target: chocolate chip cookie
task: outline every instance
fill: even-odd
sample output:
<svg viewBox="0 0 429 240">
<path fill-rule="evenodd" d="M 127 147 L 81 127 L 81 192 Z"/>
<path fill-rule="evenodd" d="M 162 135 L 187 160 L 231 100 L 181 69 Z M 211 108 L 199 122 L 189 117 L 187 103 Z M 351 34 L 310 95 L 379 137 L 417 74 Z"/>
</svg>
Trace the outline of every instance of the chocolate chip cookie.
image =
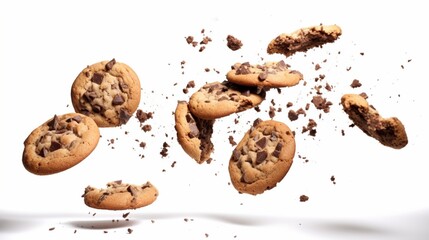
<svg viewBox="0 0 429 240">
<path fill-rule="evenodd" d="M 137 109 L 140 101 L 141 93 L 141 88 L 139 78 L 132 68 L 125 64 L 112 59 L 111 61 L 104 61 L 96 63 L 83 69 L 74 81 L 71 91 L 72 104 L 76 112 L 84 114 L 94 119 L 99 127 L 110 127 L 119 126 L 128 122 L 129 119 Z"/>
<path fill-rule="evenodd" d="M 209 160 L 214 148 L 211 138 L 213 131 L 213 125 L 216 120 L 207 120 L 201 119 L 195 116 L 189 111 L 188 104 L 186 101 L 178 101 L 178 103 L 175 112 L 175 129 L 177 133 L 177 139 L 179 143 L 187 154 L 191 157 L 198 163 L 203 163 Z"/>
<path fill-rule="evenodd" d="M 267 48 L 267 53 L 272 54 L 276 53 L 286 55 L 284 56 L 288 57 L 298 52 L 305 52 L 310 49 L 316 47 L 320 47 L 327 43 L 331 43 L 335 41 L 341 36 L 342 32 L 341 28 L 336 25 L 319 25 L 315 26 L 309 27 L 297 30 L 289 34 L 283 33 L 278 36 L 270 42 Z"/>
<path fill-rule="evenodd" d="M 229 171 L 232 184 L 240 193 L 245 193 L 254 195 L 263 193 L 265 191 L 274 188 L 285 176 L 291 167 L 295 153 L 295 139 L 293 134 L 287 125 L 281 122 L 270 120 L 263 121 L 260 119 L 256 119 L 251 127 L 233 151 L 229 163 Z"/>
<path fill-rule="evenodd" d="M 252 65 L 248 62 L 234 64 L 231 68 L 232 68 L 226 75 L 227 80 L 236 84 L 247 86 L 266 87 L 271 88 L 288 87 L 292 86 L 297 85 L 299 81 L 303 79 L 303 75 L 298 71 L 289 69 L 290 66 L 282 60 L 278 62 L 267 62 L 261 65 Z"/>
<path fill-rule="evenodd" d="M 211 120 L 227 116 L 231 114 L 241 112 L 252 108 L 260 104 L 265 98 L 265 90 L 261 88 L 242 86 L 226 81 L 221 82 L 214 82 L 206 84 L 193 94 L 191 96 L 189 102 L 189 108 L 191 113 L 201 119 Z"/>
<path fill-rule="evenodd" d="M 100 137 L 99 128 L 93 119 L 82 114 L 76 113 L 69 113 L 62 115 L 56 115 L 32 131 L 24 142 L 24 148 L 22 160 L 25 168 L 30 172 L 39 175 L 45 175 L 57 173 L 68 169 L 76 165 L 86 158 L 94 150 L 98 143 Z"/>
<path fill-rule="evenodd" d="M 408 144 L 408 140 L 404 125 L 402 123 L 397 117 L 383 118 L 373 106 L 368 104 L 367 100 L 362 96 L 358 94 L 344 94 L 341 99 L 341 102 L 343 109 L 348 115 L 355 125 L 359 127 L 365 134 L 376 139 L 382 144 L 391 148 L 400 149 L 404 147 Z"/>
<path fill-rule="evenodd" d="M 86 187 L 82 196 L 84 199 L 84 203 L 91 208 L 109 210 L 120 210 L 135 209 L 139 208 L 144 207 L 153 203 L 157 199 L 158 195 L 158 191 L 149 181 L 142 185 L 128 184 L 124 183 L 120 180 L 107 183 L 107 188 L 95 188 L 91 186 Z"/>
</svg>

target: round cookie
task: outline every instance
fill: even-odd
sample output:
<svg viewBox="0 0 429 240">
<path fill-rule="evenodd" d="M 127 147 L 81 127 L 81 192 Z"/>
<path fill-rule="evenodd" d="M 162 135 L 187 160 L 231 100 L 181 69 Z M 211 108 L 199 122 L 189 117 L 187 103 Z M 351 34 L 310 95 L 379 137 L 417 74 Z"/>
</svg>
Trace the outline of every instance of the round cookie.
<svg viewBox="0 0 429 240">
<path fill-rule="evenodd" d="M 99 128 L 93 119 L 82 114 L 76 113 L 69 113 L 62 115 L 56 115 L 32 131 L 24 142 L 24 148 L 22 161 L 25 168 L 30 172 L 39 175 L 45 175 L 57 173 L 68 169 L 76 165 L 86 158 L 94 150 L 98 143 L 100 137 Z"/>
<path fill-rule="evenodd" d="M 241 112 L 252 108 L 260 104 L 265 98 L 265 90 L 261 88 L 242 86 L 226 81 L 221 82 L 214 82 L 206 84 L 193 94 L 191 96 L 189 102 L 189 108 L 191 113 L 201 119 L 211 120 L 227 116 L 231 114 Z"/>
<path fill-rule="evenodd" d="M 177 138 L 179 143 L 187 154 L 191 157 L 198 163 L 203 163 L 210 160 L 210 156 L 214 149 L 213 143 L 211 142 L 211 138 L 213 131 L 213 125 L 216 120 L 207 120 L 201 119 L 195 116 L 189 111 L 188 104 L 186 101 L 178 101 L 178 103 L 175 112 L 175 129 L 177 133 Z"/>
<path fill-rule="evenodd" d="M 274 188 L 285 176 L 291 167 L 295 153 L 295 142 L 294 135 L 286 124 L 272 120 L 263 121 L 257 118 L 249 131 L 245 135 L 233 151 L 229 163 L 229 172 L 232 183 L 235 189 L 242 193 L 252 194 L 253 195 L 260 194 L 267 190 Z"/>
<path fill-rule="evenodd" d="M 110 127 L 119 126 L 126 123 L 132 115 L 137 110 L 141 96 L 141 88 L 139 79 L 136 73 L 126 64 L 118 62 L 114 59 L 110 61 L 104 61 L 96 63 L 83 69 L 72 84 L 71 93 L 72 103 L 76 112 L 84 114 L 93 118 L 99 127 Z"/>
<path fill-rule="evenodd" d="M 289 34 L 284 33 L 278 36 L 270 42 L 267 48 L 267 53 L 272 54 L 279 53 L 277 54 L 282 54 L 288 57 L 298 52 L 305 52 L 310 49 L 316 47 L 320 47 L 327 43 L 331 43 L 338 39 L 342 32 L 341 28 L 336 25 L 318 25 L 315 26 L 304 28 L 297 30 Z"/>
<path fill-rule="evenodd" d="M 408 144 L 408 140 L 404 125 L 402 123 L 397 117 L 383 118 L 373 106 L 368 104 L 367 100 L 362 96 L 358 94 L 344 94 L 341 99 L 341 102 L 343 109 L 348 115 L 355 125 L 359 127 L 367 135 L 374 138 L 384 145 L 392 148 L 399 149 L 404 147 Z"/>
<path fill-rule="evenodd" d="M 290 66 L 286 64 L 282 59 L 281 61 L 277 62 L 267 62 L 262 65 L 252 65 L 248 62 L 242 63 L 237 63 L 232 66 L 230 71 L 226 75 L 227 80 L 236 84 L 247 86 L 266 87 L 271 88 L 288 87 L 292 86 L 297 85 L 299 81 L 303 79 L 303 75 L 298 71 L 289 69 Z"/>
<path fill-rule="evenodd" d="M 158 191 L 150 182 L 140 185 L 128 184 L 124 183 L 120 180 L 107 183 L 107 188 L 103 189 L 99 188 L 95 188 L 91 186 L 86 187 L 83 195 L 82 196 L 86 205 L 92 208 L 98 209 L 113 210 L 118 210 L 135 209 L 139 208 L 144 207 L 151 204 L 156 200 L 158 195 Z"/>
</svg>

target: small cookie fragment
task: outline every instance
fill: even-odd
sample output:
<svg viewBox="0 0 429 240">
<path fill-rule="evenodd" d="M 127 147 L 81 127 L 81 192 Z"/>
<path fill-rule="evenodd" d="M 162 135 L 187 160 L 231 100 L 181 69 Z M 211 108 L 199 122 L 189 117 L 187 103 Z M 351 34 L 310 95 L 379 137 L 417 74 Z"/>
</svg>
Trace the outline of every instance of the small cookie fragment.
<svg viewBox="0 0 429 240">
<path fill-rule="evenodd" d="M 257 119 L 234 150 L 230 158 L 229 165 L 229 170 L 232 186 L 241 193 L 245 193 L 253 195 L 260 194 L 267 190 L 274 188 L 285 176 L 291 167 L 295 153 L 295 139 L 293 134 L 287 125 L 281 122 L 270 120 L 262 121 L 261 119 Z"/>
<path fill-rule="evenodd" d="M 144 207 L 153 203 L 157 199 L 158 195 L 158 190 L 149 182 L 139 185 L 124 183 L 120 180 L 107 183 L 107 188 L 95 188 L 91 186 L 86 187 L 82 196 L 84 199 L 84 203 L 89 207 L 97 209 L 114 210 L 120 210 L 135 209 L 139 208 Z"/>
<path fill-rule="evenodd" d="M 178 101 L 178 103 L 175 112 L 175 129 L 177 133 L 177 139 L 179 143 L 187 154 L 191 157 L 198 163 L 202 163 L 207 162 L 210 158 L 210 156 L 214 149 L 213 143 L 211 142 L 211 138 L 213 131 L 213 125 L 216 120 L 207 120 L 201 119 L 195 116 L 189 111 L 188 104 L 186 101 Z"/>
<path fill-rule="evenodd" d="M 356 94 L 344 94 L 341 99 L 341 103 L 345 112 L 346 112 L 355 125 L 359 127 L 363 132 L 369 136 L 374 138 L 384 145 L 396 149 L 400 149 L 404 147 L 408 144 L 408 140 L 404 125 L 402 123 L 397 117 L 383 118 L 373 106 L 368 104 L 367 100 L 362 95 Z"/>
<path fill-rule="evenodd" d="M 125 64 L 112 59 L 111 61 L 102 61 L 94 64 L 83 69 L 72 84 L 71 93 L 72 103 L 76 112 L 84 114 L 94 119 L 99 127 L 113 127 L 122 125 L 127 123 L 131 116 L 136 111 L 140 101 L 141 91 L 140 81 L 137 75 L 132 68 Z"/>
<path fill-rule="evenodd" d="M 39 175 L 46 175 L 61 172 L 70 168 L 76 165 L 90 155 L 97 145 L 100 137 L 99 128 L 93 119 L 82 114 L 76 113 L 67 113 L 69 114 L 56 115 L 32 131 L 24 142 L 24 148 L 22 160 L 25 168 L 30 172 Z"/>
<path fill-rule="evenodd" d="M 342 35 L 342 31 L 340 27 L 336 25 L 318 25 L 316 26 L 308 27 L 297 30 L 289 34 L 284 33 L 278 36 L 270 42 L 267 48 L 267 53 L 270 54 L 276 54 L 274 53 L 282 54 L 288 57 L 298 52 L 305 52 L 311 48 L 320 47 L 327 43 L 331 43 L 338 39 Z"/>
<path fill-rule="evenodd" d="M 282 60 L 278 62 L 267 62 L 261 65 L 252 65 L 248 62 L 241 63 L 237 63 L 233 65 L 226 75 L 227 80 L 236 84 L 245 86 L 264 87 L 272 88 L 287 87 L 298 85 L 299 81 L 303 79 L 303 75 L 298 71 L 289 69 L 290 66 Z"/>
<path fill-rule="evenodd" d="M 242 86 L 226 81 L 221 82 L 216 82 L 208 83 L 203 86 L 197 91 L 191 95 L 189 102 L 189 108 L 191 113 L 201 119 L 212 120 L 230 115 L 231 114 L 241 112 L 252 108 L 260 104 L 265 98 L 265 90 L 259 88 Z"/>
<path fill-rule="evenodd" d="M 239 50 L 243 45 L 241 41 L 242 40 L 240 40 L 235 37 L 231 35 L 228 35 L 226 39 L 227 41 L 227 47 L 233 51 Z"/>
</svg>

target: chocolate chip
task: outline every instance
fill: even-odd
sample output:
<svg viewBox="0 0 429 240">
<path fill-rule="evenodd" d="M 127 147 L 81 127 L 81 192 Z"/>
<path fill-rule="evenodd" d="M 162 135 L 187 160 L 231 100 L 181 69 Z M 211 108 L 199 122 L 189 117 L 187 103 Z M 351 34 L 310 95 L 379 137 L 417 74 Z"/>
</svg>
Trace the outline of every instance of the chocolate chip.
<svg viewBox="0 0 429 240">
<path fill-rule="evenodd" d="M 194 118 L 189 114 L 187 114 L 186 117 L 186 121 L 189 123 L 195 122 Z"/>
<path fill-rule="evenodd" d="M 123 92 L 128 90 L 129 88 L 129 86 L 125 83 L 121 82 L 120 81 L 119 86 L 121 90 L 122 92 L 123 90 Z"/>
<path fill-rule="evenodd" d="M 104 76 L 103 74 L 99 73 L 94 73 L 91 79 L 92 82 L 97 84 L 100 85 L 102 83 Z"/>
<path fill-rule="evenodd" d="M 235 163 L 236 162 L 240 159 L 241 154 L 239 150 L 238 149 L 234 149 L 232 157 L 232 159 Z"/>
<path fill-rule="evenodd" d="M 191 122 L 193 123 L 189 123 L 190 132 L 189 132 L 188 136 L 191 138 L 198 137 L 199 133 L 199 130 L 195 122 Z"/>
<path fill-rule="evenodd" d="M 86 91 L 83 96 L 83 97 L 87 102 L 91 102 L 93 100 L 97 97 L 97 94 L 95 92 L 91 91 Z"/>
<path fill-rule="evenodd" d="M 265 81 L 267 79 L 268 75 L 269 74 L 265 71 L 261 73 L 258 75 L 258 80 L 261 81 Z"/>
<path fill-rule="evenodd" d="M 114 106 L 123 104 L 125 101 L 121 95 L 120 94 L 116 94 L 113 99 L 112 101 L 112 105 Z"/>
<path fill-rule="evenodd" d="M 59 120 L 57 116 L 58 115 L 54 115 L 53 119 L 49 122 L 48 123 L 47 125 L 49 126 L 49 130 L 56 130 L 58 128 L 59 122 L 58 124 Z"/>
<path fill-rule="evenodd" d="M 122 124 L 123 124 L 127 123 L 131 116 L 129 112 L 127 111 L 129 110 L 123 109 L 121 107 L 119 115 L 121 125 Z"/>
<path fill-rule="evenodd" d="M 71 119 L 78 123 L 80 123 L 82 121 L 82 117 L 78 115 L 75 116 Z"/>
<path fill-rule="evenodd" d="M 261 139 L 256 142 L 256 145 L 260 147 L 261 149 L 265 148 L 267 143 L 267 139 L 264 137 L 261 138 Z"/>
<path fill-rule="evenodd" d="M 49 152 L 47 148 L 46 150 L 45 146 L 40 152 L 39 155 L 42 157 L 46 157 Z"/>
<path fill-rule="evenodd" d="M 55 151 L 61 148 L 62 146 L 61 144 L 55 141 L 52 141 L 49 150 L 51 152 Z"/>
<path fill-rule="evenodd" d="M 134 186 L 129 185 L 127 188 L 127 191 L 130 192 L 133 197 L 137 197 L 138 193 L 138 189 Z"/>
<path fill-rule="evenodd" d="M 103 109 L 102 107 L 98 105 L 96 105 L 92 106 L 92 108 L 93 112 L 97 113 L 101 113 Z"/>
<path fill-rule="evenodd" d="M 265 150 L 263 151 L 257 152 L 256 157 L 256 164 L 262 164 L 260 163 L 264 162 L 268 155 L 266 151 Z"/>
<path fill-rule="evenodd" d="M 112 69 L 113 67 L 113 66 L 116 62 L 115 58 L 112 59 L 112 60 L 108 62 L 105 66 L 105 70 L 108 71 Z"/>
</svg>

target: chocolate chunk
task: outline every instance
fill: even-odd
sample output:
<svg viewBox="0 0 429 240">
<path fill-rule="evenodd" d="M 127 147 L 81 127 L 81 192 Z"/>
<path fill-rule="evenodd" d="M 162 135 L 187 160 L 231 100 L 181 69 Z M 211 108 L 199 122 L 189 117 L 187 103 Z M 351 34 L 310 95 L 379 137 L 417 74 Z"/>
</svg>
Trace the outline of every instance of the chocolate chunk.
<svg viewBox="0 0 429 240">
<path fill-rule="evenodd" d="M 40 152 L 39 155 L 42 157 L 46 157 L 49 152 L 47 148 L 46 150 L 45 146 Z"/>
<path fill-rule="evenodd" d="M 199 130 L 195 122 L 191 122 L 193 123 L 189 123 L 190 132 L 189 132 L 188 136 L 191 138 L 198 137 L 199 133 Z"/>
<path fill-rule="evenodd" d="M 77 115 L 73 117 L 72 116 L 72 120 L 78 123 L 80 123 L 82 121 L 82 117 L 78 115 Z"/>
<path fill-rule="evenodd" d="M 235 162 L 236 162 L 240 159 L 241 153 L 238 149 L 234 149 L 232 156 L 232 160 Z"/>
<path fill-rule="evenodd" d="M 97 94 L 95 92 L 91 91 L 86 91 L 83 96 L 83 97 L 87 102 L 91 102 L 93 100 L 97 97 Z"/>
<path fill-rule="evenodd" d="M 112 101 L 112 105 L 114 106 L 123 104 L 125 101 L 121 95 L 120 94 L 116 94 L 113 99 Z"/>
<path fill-rule="evenodd" d="M 123 124 L 127 123 L 131 116 L 129 112 L 128 111 L 128 110 L 121 108 L 119 113 L 120 123 Z"/>
<path fill-rule="evenodd" d="M 99 73 L 94 73 L 91 79 L 92 82 L 97 84 L 100 85 L 102 83 L 104 76 L 103 74 Z"/>
<path fill-rule="evenodd" d="M 262 149 L 266 147 L 267 141 L 266 137 L 262 137 L 261 139 L 256 142 L 256 145 L 260 147 Z"/>
<path fill-rule="evenodd" d="M 113 67 L 113 66 L 116 62 L 115 58 L 112 59 L 112 60 L 108 62 L 105 66 L 105 70 L 108 71 L 112 69 Z"/>
<path fill-rule="evenodd" d="M 288 69 L 288 67 L 291 67 L 285 63 L 284 60 L 280 60 L 282 61 L 279 61 L 276 65 L 277 68 L 282 71 Z"/>
<path fill-rule="evenodd" d="M 135 186 L 128 185 L 130 186 L 127 187 L 127 191 L 131 193 L 131 194 L 134 198 L 137 197 L 139 191 L 138 190 Z"/>
<path fill-rule="evenodd" d="M 49 130 L 56 130 L 58 128 L 59 124 L 59 122 L 58 124 L 59 120 L 57 116 L 58 115 L 54 115 L 53 119 L 49 122 L 48 123 L 47 125 L 49 126 Z"/>
<path fill-rule="evenodd" d="M 103 109 L 102 106 L 97 105 L 93 105 L 95 106 L 92 106 L 92 109 L 94 113 L 101 113 Z"/>
<path fill-rule="evenodd" d="M 269 74 L 265 71 L 261 73 L 258 75 L 258 80 L 261 81 L 265 81 L 267 79 L 268 75 Z"/>
<path fill-rule="evenodd" d="M 62 146 L 61 144 L 55 141 L 52 141 L 49 150 L 51 152 L 55 151 L 61 148 Z"/>
<path fill-rule="evenodd" d="M 256 157 L 256 164 L 260 164 L 266 160 L 267 156 L 268 156 L 267 151 L 263 150 L 265 151 L 257 152 Z"/>
<path fill-rule="evenodd" d="M 297 120 L 299 115 L 298 114 L 298 113 L 291 109 L 290 111 L 289 109 L 288 115 L 288 119 L 289 117 L 290 121 L 294 121 Z"/>
<path fill-rule="evenodd" d="M 128 90 L 129 88 L 129 87 L 126 83 L 122 82 L 119 82 L 119 86 L 122 92 L 124 92 Z"/>
</svg>

